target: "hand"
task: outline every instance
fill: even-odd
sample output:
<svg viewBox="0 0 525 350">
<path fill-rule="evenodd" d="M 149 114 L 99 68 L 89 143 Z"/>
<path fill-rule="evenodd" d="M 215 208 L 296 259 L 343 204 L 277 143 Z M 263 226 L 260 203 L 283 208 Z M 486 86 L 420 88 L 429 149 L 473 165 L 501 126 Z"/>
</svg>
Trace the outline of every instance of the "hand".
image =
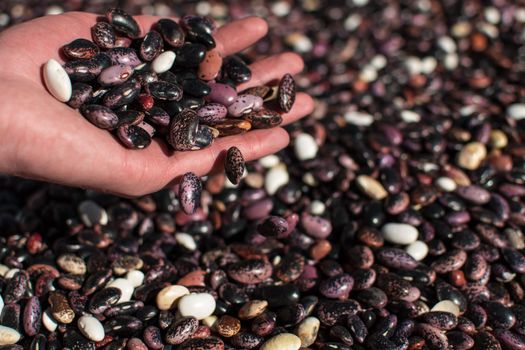
<svg viewBox="0 0 525 350">
<path fill-rule="evenodd" d="M 0 34 L 0 172 L 72 186 L 84 187 L 126 196 L 137 196 L 153 192 L 168 185 L 185 173 L 191 171 L 201 176 L 213 170 L 222 168 L 220 154 L 235 144 L 242 152 L 246 160 L 256 159 L 284 148 L 290 142 L 287 132 L 281 128 L 249 131 L 249 133 L 215 140 L 211 147 L 199 151 L 185 152 L 172 152 L 164 142 L 156 138 L 146 150 L 131 150 L 124 148 L 109 132 L 94 127 L 75 110 L 53 98 L 44 87 L 42 77 L 42 66 L 51 57 L 61 62 L 59 51 L 61 46 L 77 38 L 87 38 L 91 40 L 90 29 L 96 22 L 97 14 L 72 12 L 59 15 L 42 17 L 10 28 Z M 231 22 L 220 28 L 214 37 L 223 57 L 240 51 L 253 44 L 267 33 L 267 23 L 261 19 L 253 17 Z M 286 73 L 296 74 L 303 69 L 302 59 L 294 53 L 284 53 L 263 59 L 251 65 L 252 80 L 238 87 L 239 91 L 251 86 L 263 84 L 280 79 Z M 290 123 L 310 113 L 313 108 L 313 100 L 307 95 L 299 92 L 293 109 L 283 116 L 284 124 Z M 152 16 L 135 16 L 143 36 L 160 18 Z"/>
</svg>

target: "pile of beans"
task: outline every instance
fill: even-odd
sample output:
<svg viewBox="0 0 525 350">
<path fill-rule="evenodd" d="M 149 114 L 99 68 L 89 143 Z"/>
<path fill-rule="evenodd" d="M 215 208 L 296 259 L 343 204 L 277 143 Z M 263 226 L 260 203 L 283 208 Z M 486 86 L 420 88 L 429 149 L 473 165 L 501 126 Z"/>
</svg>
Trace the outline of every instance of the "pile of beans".
<svg viewBox="0 0 525 350">
<path fill-rule="evenodd" d="M 309 119 L 287 127 L 293 139 L 290 148 L 246 165 L 247 173 L 236 187 L 222 173 L 205 178 L 196 209 L 190 206 L 182 211 L 181 185 L 136 199 L 122 199 L 104 194 L 6 177 L 0 178 L 0 288 L 3 308 L 0 317 L 0 345 L 0 349 L 104 349 L 260 349 L 264 350 L 333 349 L 411 350 L 422 349 L 525 349 L 525 241 L 522 231 L 525 224 L 525 109 L 523 88 L 525 7 L 506 0 L 484 1 L 322 1 L 308 0 L 295 2 L 273 1 L 262 7 L 258 1 L 231 2 L 231 18 L 254 12 L 268 19 L 272 34 L 245 55 L 250 59 L 289 47 L 305 55 L 307 72 L 297 79 L 297 85 L 315 97 L 317 108 Z M 229 9 L 213 2 L 199 2 L 192 12 L 225 19 Z M 137 12 L 141 4 L 129 2 Z M 85 9 L 97 9 L 93 1 Z"/>
<path fill-rule="evenodd" d="M 295 83 L 291 75 L 285 74 L 277 87 L 257 86 L 237 94 L 236 85 L 250 81 L 252 71 L 238 55 L 223 59 L 212 36 L 216 29 L 214 22 L 206 17 L 186 15 L 178 23 L 168 18 L 160 19 L 154 28 L 141 39 L 139 25 L 132 17 L 120 8 L 111 8 L 106 13 L 107 22 L 97 22 L 91 29 L 93 41 L 82 38 L 76 39 L 62 47 L 61 51 L 68 60 L 63 67 L 53 58 L 44 65 L 43 74 L 47 88 L 54 97 L 79 111 L 90 122 L 101 129 L 114 130 L 123 145 L 133 149 L 142 149 L 150 145 L 153 135 L 160 134 L 177 151 L 198 150 L 210 146 L 215 138 L 240 134 L 252 129 L 270 128 L 280 125 L 282 121 L 280 113 L 264 107 L 264 103 L 273 104 L 282 112 L 290 112 L 295 100 Z"/>
</svg>

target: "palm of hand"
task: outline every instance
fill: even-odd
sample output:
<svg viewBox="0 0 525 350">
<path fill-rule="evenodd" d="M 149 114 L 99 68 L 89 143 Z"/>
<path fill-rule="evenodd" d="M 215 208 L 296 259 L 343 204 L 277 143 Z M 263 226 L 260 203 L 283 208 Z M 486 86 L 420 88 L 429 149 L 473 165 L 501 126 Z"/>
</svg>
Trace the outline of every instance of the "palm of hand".
<svg viewBox="0 0 525 350">
<path fill-rule="evenodd" d="M 50 57 L 60 61 L 59 47 L 77 38 L 90 38 L 90 29 L 96 20 L 96 15 L 78 12 L 40 18 L 11 28 L 0 34 L 0 85 L 3 91 L 0 97 L 0 131 L 4 144 L 0 150 L 0 159 L 4 160 L 0 170 L 12 174 L 75 186 L 86 187 L 129 196 L 141 195 L 155 191 L 169 184 L 185 172 L 192 171 L 201 176 L 220 166 L 219 161 L 221 152 L 234 145 L 240 148 L 247 160 L 254 159 L 277 151 L 288 144 L 288 134 L 281 128 L 251 131 L 247 134 L 216 140 L 210 148 L 193 152 L 173 152 L 163 142 L 156 139 L 147 149 L 139 151 L 125 149 L 109 132 L 94 127 L 75 110 L 53 98 L 43 86 L 41 74 L 42 66 Z M 229 55 L 249 46 L 266 34 L 266 25 L 261 19 L 249 18 L 233 22 L 221 28 L 216 35 L 217 44 L 223 55 Z M 294 54 L 287 53 L 267 58 L 252 65 L 253 78 L 249 83 L 239 87 L 241 89 L 278 79 L 287 72 L 294 74 L 302 70 L 302 60 Z M 304 94 L 298 94 L 294 110 L 283 116 L 285 124 L 291 122 L 311 112 L 313 105 L 311 98 Z M 150 16 L 136 16 L 144 35 L 159 18 Z"/>
</svg>

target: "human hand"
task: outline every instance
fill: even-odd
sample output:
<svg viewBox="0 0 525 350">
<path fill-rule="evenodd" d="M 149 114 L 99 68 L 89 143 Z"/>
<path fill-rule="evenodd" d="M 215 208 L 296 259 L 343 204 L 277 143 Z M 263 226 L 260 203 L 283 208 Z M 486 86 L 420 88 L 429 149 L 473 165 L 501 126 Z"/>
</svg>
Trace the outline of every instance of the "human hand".
<svg viewBox="0 0 525 350">
<path fill-rule="evenodd" d="M 50 57 L 62 62 L 59 53 L 59 47 L 77 38 L 91 39 L 90 28 L 96 23 L 97 14 L 72 12 L 64 14 L 39 18 L 10 28 L 0 34 L 0 136 L 2 140 L 0 150 L 0 172 L 72 186 L 96 189 L 126 196 L 138 196 L 156 191 L 168 185 L 185 173 L 191 171 L 201 176 L 213 170 L 222 168 L 219 155 L 232 146 L 238 146 L 246 160 L 256 159 L 284 148 L 290 142 L 287 132 L 281 128 L 254 130 L 247 133 L 218 139 L 209 147 L 203 150 L 186 152 L 174 152 L 161 140 L 155 138 L 149 147 L 140 151 L 125 149 L 109 132 L 94 127 L 79 112 L 60 102 L 50 95 L 44 86 L 42 78 L 42 66 Z M 217 46 L 224 57 L 240 51 L 255 43 L 267 33 L 267 24 L 261 18 L 252 17 L 232 22 L 220 28 L 215 35 Z M 252 80 L 238 87 L 238 91 L 280 79 L 286 73 L 295 74 L 303 70 L 303 61 L 298 55 L 291 53 L 282 53 L 251 64 Z M 293 109 L 283 116 L 283 124 L 288 124 L 310 113 L 313 108 L 313 100 L 305 93 L 298 93 Z M 161 18 L 153 16 L 134 16 L 141 28 L 142 37 Z"/>
</svg>

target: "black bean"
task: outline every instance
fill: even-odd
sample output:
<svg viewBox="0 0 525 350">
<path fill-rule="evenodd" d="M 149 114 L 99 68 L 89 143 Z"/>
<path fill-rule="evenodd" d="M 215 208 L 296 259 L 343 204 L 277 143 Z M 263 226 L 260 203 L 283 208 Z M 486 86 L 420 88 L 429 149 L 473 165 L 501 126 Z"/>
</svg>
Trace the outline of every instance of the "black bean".
<svg viewBox="0 0 525 350">
<path fill-rule="evenodd" d="M 157 22 L 157 27 L 163 38 L 168 44 L 174 47 L 179 47 L 183 45 L 185 37 L 184 33 L 182 29 L 178 23 L 172 20 L 168 19 L 162 19 Z"/>
<path fill-rule="evenodd" d="M 113 27 L 109 23 L 103 22 L 97 22 L 91 29 L 91 33 L 93 41 L 101 48 L 106 49 L 110 49 L 114 47 L 116 39 L 116 36 Z"/>
<path fill-rule="evenodd" d="M 168 100 L 173 101 L 173 100 L 178 101 L 182 98 L 182 90 L 180 86 L 170 83 L 162 81 L 154 82 L 148 84 L 148 89 L 152 96 L 158 99 L 164 100 Z"/>
<path fill-rule="evenodd" d="M 71 42 L 67 44 L 62 47 L 62 51 L 68 58 L 73 59 L 88 59 L 92 58 L 99 53 L 99 48 L 92 42 L 88 40 L 84 39 L 76 39 Z"/>
<path fill-rule="evenodd" d="M 132 39 L 134 39 L 140 36 L 140 28 L 137 22 L 127 13 L 123 10 L 119 8 L 110 8 L 106 13 L 106 17 L 111 25 L 118 31 L 123 33 Z"/>
<path fill-rule="evenodd" d="M 112 287 L 108 287 L 101 290 L 95 293 L 91 299 L 89 306 L 89 312 L 96 314 L 100 314 L 107 310 L 110 306 L 116 303 L 121 297 L 121 293 L 120 289 Z"/>
<path fill-rule="evenodd" d="M 161 35 L 156 31 L 151 31 L 146 34 L 143 40 L 140 47 L 140 54 L 143 60 L 147 61 L 151 61 L 157 57 L 161 53 L 163 49 L 163 43 Z"/>
<path fill-rule="evenodd" d="M 251 71 L 247 64 L 238 56 L 232 56 L 227 59 L 224 65 L 224 69 L 229 78 L 233 80 L 235 83 L 240 84 L 249 81 L 251 78 Z"/>
<path fill-rule="evenodd" d="M 238 184 L 245 171 L 245 163 L 244 158 L 240 150 L 236 147 L 230 147 L 227 152 L 225 162 L 225 168 L 226 174 L 229 180 L 234 184 Z"/>
<path fill-rule="evenodd" d="M 175 322 L 167 329 L 166 338 L 166 342 L 169 344 L 180 344 L 190 338 L 197 329 L 199 324 L 198 320 L 192 317 L 185 317 Z"/>
</svg>

